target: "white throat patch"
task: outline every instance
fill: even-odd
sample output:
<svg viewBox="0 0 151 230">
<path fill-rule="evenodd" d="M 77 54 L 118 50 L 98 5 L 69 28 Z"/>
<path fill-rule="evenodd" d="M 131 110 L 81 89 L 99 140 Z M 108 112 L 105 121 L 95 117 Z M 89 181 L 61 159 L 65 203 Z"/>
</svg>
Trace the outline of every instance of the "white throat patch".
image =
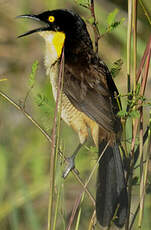
<svg viewBox="0 0 151 230">
<path fill-rule="evenodd" d="M 45 64 L 47 69 L 48 72 L 50 68 L 52 64 L 53 64 L 60 58 L 64 44 L 65 38 L 65 34 L 63 32 L 48 31 L 44 31 L 40 32 L 40 34 L 45 40 L 46 44 Z"/>
</svg>

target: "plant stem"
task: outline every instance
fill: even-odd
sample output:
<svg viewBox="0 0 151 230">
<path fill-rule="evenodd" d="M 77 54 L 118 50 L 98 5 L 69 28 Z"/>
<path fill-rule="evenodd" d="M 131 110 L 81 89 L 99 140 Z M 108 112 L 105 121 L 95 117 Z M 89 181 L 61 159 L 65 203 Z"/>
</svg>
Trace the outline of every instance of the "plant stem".
<svg viewBox="0 0 151 230">
<path fill-rule="evenodd" d="M 141 180 L 140 185 L 140 209 L 138 222 L 138 226 L 141 227 L 143 215 L 144 206 L 145 192 L 146 183 L 147 173 L 148 161 L 147 161 L 145 169 L 145 173 L 144 171 L 143 164 L 144 159 L 143 158 L 143 109 L 141 105 L 140 112 L 140 128 L 142 128 L 142 130 L 140 130 L 140 167 L 140 176 Z M 140 95 L 143 96 L 145 91 L 147 80 L 149 68 L 150 60 L 151 51 L 151 47 L 149 47 L 148 54 L 148 56 L 146 58 L 146 64 L 143 77 L 141 84 L 141 86 Z M 142 103 L 141 101 L 140 103 Z"/>
<path fill-rule="evenodd" d="M 143 197 L 144 191 L 144 167 L 143 160 L 144 162 L 143 155 L 143 108 L 141 105 L 140 112 L 140 127 L 139 142 L 140 142 L 139 145 L 140 145 L 139 150 L 140 166 L 140 206 L 138 226 L 141 227 L 142 220 L 144 207 L 144 201 Z"/>
<path fill-rule="evenodd" d="M 127 83 L 128 93 L 130 93 L 131 89 L 131 80 L 130 76 L 131 72 L 131 42 L 132 26 L 132 0 L 128 0 L 128 23 L 127 40 Z M 129 228 L 129 220 L 130 214 L 131 198 L 131 193 L 130 186 L 131 182 L 129 179 L 128 188 L 128 215 L 127 220 L 125 226 L 125 230 L 128 230 Z M 128 112 L 129 108 L 127 105 L 127 110 Z M 130 168 L 129 170 L 129 178 L 130 176 Z M 126 132 L 125 134 L 125 141 L 126 139 Z M 126 130 L 126 127 L 125 128 Z M 126 143 L 125 144 L 126 146 Z"/>
<path fill-rule="evenodd" d="M 143 2 L 141 1 L 143 0 L 139 0 L 139 2 L 148 20 L 151 26 L 151 18 Z"/>
<path fill-rule="evenodd" d="M 90 0 L 90 7 L 91 15 L 93 18 L 93 25 L 92 23 L 95 39 L 95 51 L 98 56 L 98 44 L 100 37 L 99 29 L 98 28 L 95 14 L 94 1 L 95 0 Z"/>
<path fill-rule="evenodd" d="M 141 186 L 142 186 L 141 190 L 140 203 L 140 210 L 138 222 L 138 227 L 141 228 L 143 215 L 144 203 L 145 198 L 146 186 L 148 173 L 149 163 L 150 158 L 151 154 L 151 110 L 150 113 L 149 126 L 148 139 L 147 154 L 146 153 L 147 157 L 146 162 L 145 169 L 143 173 L 143 178 L 142 178 L 143 180 Z"/>
<path fill-rule="evenodd" d="M 131 53 L 130 51 L 131 45 L 131 25 L 133 29 L 133 101 L 135 102 L 136 81 L 136 77 L 137 59 L 137 0 L 129 0 L 128 3 L 128 7 L 129 13 L 128 11 L 129 18 L 128 16 L 129 22 L 128 20 L 129 25 L 128 29 L 128 39 L 127 52 L 128 52 L 127 56 L 128 62 L 127 73 L 129 74 L 128 79 L 128 90 L 130 90 L 130 86 L 129 88 L 130 82 L 130 71 L 131 61 L 130 57 Z M 132 183 L 134 160 L 134 151 L 136 136 L 138 124 L 138 119 L 133 119 L 132 122 L 132 141 L 130 155 L 130 159 L 131 159 L 129 168 L 128 183 L 128 201 L 129 199 L 128 206 L 128 214 L 127 221 L 125 227 L 126 230 L 130 229 L 129 228 L 130 213 L 131 205 L 131 199 L 132 187 Z"/>
<path fill-rule="evenodd" d="M 142 70 L 145 64 L 146 58 L 149 52 L 150 52 L 151 46 L 151 35 L 149 39 L 149 40 L 146 46 L 146 48 L 144 52 L 143 56 L 141 60 L 141 62 L 139 66 L 139 69 L 137 73 L 137 83 L 139 80 L 140 76 L 142 72 Z"/>
<path fill-rule="evenodd" d="M 71 226 L 73 222 L 75 215 L 80 203 L 83 195 L 84 192 L 85 194 L 85 191 L 95 171 L 98 166 L 99 162 L 103 155 L 107 147 L 109 146 L 110 142 L 110 140 L 106 145 L 98 159 L 91 172 L 87 180 L 84 185 L 82 192 L 81 191 L 80 195 L 76 201 L 73 209 L 72 212 L 69 222 L 67 229 L 68 230 L 72 229 L 71 228 Z M 95 202 L 94 200 L 94 204 L 95 206 Z"/>
<path fill-rule="evenodd" d="M 134 65 L 133 72 L 133 88 L 134 94 L 135 96 L 136 86 L 136 82 L 137 66 L 137 0 L 133 0 L 133 27 L 132 25 L 133 29 L 133 67 Z"/>
<path fill-rule="evenodd" d="M 48 215 L 48 230 L 52 230 L 53 228 L 53 212 L 54 196 L 55 178 L 55 172 L 56 164 L 55 166 L 56 160 L 56 142 L 57 136 L 56 138 L 57 130 L 57 124 L 58 110 L 60 106 L 61 90 L 63 75 L 63 68 L 64 52 L 62 52 L 61 61 L 61 63 L 57 63 L 57 67 L 56 65 L 54 68 L 58 68 L 58 64 L 59 66 L 60 65 L 58 76 L 58 85 L 57 92 L 56 105 L 54 117 L 54 123 L 52 133 L 52 142 L 50 158 L 50 189 L 49 198 Z"/>
<path fill-rule="evenodd" d="M 47 139 L 51 144 L 52 140 L 48 133 L 39 125 L 37 121 L 32 118 L 29 113 L 26 112 L 23 107 L 19 105 L 8 96 L 4 93 L 1 91 L 0 90 L 0 95 L 4 98 L 17 109 L 25 115 L 25 117 L 29 119 L 41 132 Z"/>
<path fill-rule="evenodd" d="M 131 91 L 131 42 L 132 38 L 131 40 L 132 32 L 132 1 L 130 0 L 128 0 L 128 21 L 127 38 L 127 94 L 129 95 Z M 127 137 L 126 130 L 126 119 L 123 123 L 123 137 L 125 141 L 124 142 L 124 147 L 126 154 L 127 156 L 128 154 L 126 142 Z M 130 105 L 130 104 L 128 103 L 126 110 L 128 113 Z M 131 96 L 128 96 L 128 100 L 130 101 L 131 100 Z"/>
<path fill-rule="evenodd" d="M 1 90 L 0 92 L 0 96 L 1 96 L 8 102 L 14 106 L 18 111 L 22 112 L 27 119 L 31 121 L 34 126 L 38 128 L 43 135 L 48 141 L 50 143 L 52 143 L 52 140 L 48 133 L 39 125 L 37 121 L 32 118 L 30 114 L 25 111 L 22 107 L 22 106 L 19 105 L 12 99 L 4 93 Z M 71 172 L 79 183 L 80 183 L 80 184 L 84 189 L 84 184 L 79 176 L 80 175 L 77 175 L 76 169 L 73 169 Z M 87 194 L 92 202 L 93 205 L 95 205 L 95 200 L 94 198 L 87 188 L 85 190 Z M 62 159 L 66 161 L 67 160 L 65 156 L 61 150 L 59 148 L 58 152 L 59 150 L 59 155 L 60 155 Z"/>
<path fill-rule="evenodd" d="M 127 83 L 128 93 L 130 93 L 131 89 L 130 74 L 131 76 L 131 41 L 132 25 L 132 1 L 130 0 L 128 2 L 128 23 L 127 38 Z"/>
</svg>

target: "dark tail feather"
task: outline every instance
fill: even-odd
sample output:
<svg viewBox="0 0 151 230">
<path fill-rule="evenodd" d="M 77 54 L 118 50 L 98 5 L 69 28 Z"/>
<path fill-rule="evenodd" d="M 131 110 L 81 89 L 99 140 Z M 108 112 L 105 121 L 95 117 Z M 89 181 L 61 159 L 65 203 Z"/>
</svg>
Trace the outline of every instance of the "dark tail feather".
<svg viewBox="0 0 151 230">
<path fill-rule="evenodd" d="M 114 146 L 108 146 L 99 162 L 98 176 L 97 180 L 96 203 L 96 212 L 97 218 L 99 222 L 102 226 L 109 226 L 112 219 L 115 215 L 116 213 L 116 217 L 114 220 L 115 223 L 118 227 L 122 227 L 125 223 L 127 215 L 128 203 L 128 199 L 126 186 L 123 167 L 120 153 L 119 149 L 118 144 L 115 143 Z M 106 140 L 99 145 L 99 153 L 100 155 L 103 151 L 107 143 Z"/>
</svg>

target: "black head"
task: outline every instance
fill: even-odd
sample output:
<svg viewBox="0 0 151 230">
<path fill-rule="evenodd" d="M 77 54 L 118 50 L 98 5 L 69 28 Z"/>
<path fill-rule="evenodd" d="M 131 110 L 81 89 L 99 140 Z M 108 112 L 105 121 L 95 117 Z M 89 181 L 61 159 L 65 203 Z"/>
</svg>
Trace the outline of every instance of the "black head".
<svg viewBox="0 0 151 230">
<path fill-rule="evenodd" d="M 86 49 L 92 49 L 92 43 L 86 27 L 86 25 L 82 18 L 77 14 L 71 10 L 61 9 L 51 11 L 47 11 L 37 15 L 22 15 L 17 17 L 20 18 L 30 18 L 43 23 L 43 26 L 39 28 L 29 31 L 17 37 L 22 37 L 36 32 L 49 31 L 57 31 L 65 33 L 65 38 L 66 36 L 65 43 L 65 52 L 67 53 L 71 53 L 79 52 L 76 50 L 80 50 L 80 52 L 85 52 L 83 51 L 86 47 Z"/>
<path fill-rule="evenodd" d="M 44 26 L 27 32 L 17 37 L 22 37 L 36 32 L 45 31 L 59 31 L 64 32 L 67 36 L 69 32 L 71 36 L 71 33 L 79 31 L 80 34 L 81 30 L 86 31 L 87 31 L 85 23 L 78 14 L 77 14 L 70 10 L 66 10 L 58 9 L 59 10 L 47 11 L 37 15 L 32 15 L 34 14 L 28 15 L 23 15 L 16 17 L 19 18 L 30 18 L 37 21 L 45 23 L 44 24 Z"/>
</svg>

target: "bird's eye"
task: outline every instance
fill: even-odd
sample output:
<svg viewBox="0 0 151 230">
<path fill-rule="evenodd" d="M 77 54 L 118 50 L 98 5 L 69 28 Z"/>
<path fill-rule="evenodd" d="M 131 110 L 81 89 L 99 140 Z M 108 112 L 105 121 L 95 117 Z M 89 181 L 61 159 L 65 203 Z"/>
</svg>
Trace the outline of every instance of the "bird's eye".
<svg viewBox="0 0 151 230">
<path fill-rule="evenodd" d="M 53 16 L 49 16 L 48 21 L 52 23 L 55 21 L 55 17 Z"/>
</svg>

